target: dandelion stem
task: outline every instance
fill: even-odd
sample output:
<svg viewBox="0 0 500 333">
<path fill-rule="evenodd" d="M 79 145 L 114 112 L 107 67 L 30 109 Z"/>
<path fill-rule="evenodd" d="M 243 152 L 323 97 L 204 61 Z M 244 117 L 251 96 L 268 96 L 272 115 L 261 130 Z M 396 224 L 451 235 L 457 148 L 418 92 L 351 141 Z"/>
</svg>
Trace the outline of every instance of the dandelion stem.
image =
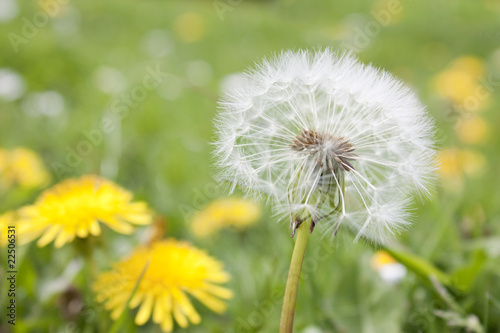
<svg viewBox="0 0 500 333">
<path fill-rule="evenodd" d="M 302 265 L 305 251 L 310 232 L 306 222 L 311 221 L 308 219 L 299 226 L 296 241 L 293 252 L 286 286 L 281 318 L 280 327 L 280 333 L 290 333 L 293 329 L 293 323 L 298 287 Z"/>
<path fill-rule="evenodd" d="M 85 280 L 85 288 L 86 294 L 88 298 L 84 301 L 88 302 L 86 310 L 95 312 L 97 308 L 93 295 L 92 284 L 96 277 L 96 268 L 94 256 L 93 242 L 93 238 L 87 238 L 85 239 L 78 239 L 78 242 L 75 242 L 77 249 L 82 255 L 84 259 L 84 267 L 83 271 Z M 102 329 L 101 324 L 102 323 L 99 319 L 99 312 L 97 312 L 97 317 L 94 321 L 88 320 L 86 322 L 86 326 L 92 330 L 97 329 Z"/>
</svg>

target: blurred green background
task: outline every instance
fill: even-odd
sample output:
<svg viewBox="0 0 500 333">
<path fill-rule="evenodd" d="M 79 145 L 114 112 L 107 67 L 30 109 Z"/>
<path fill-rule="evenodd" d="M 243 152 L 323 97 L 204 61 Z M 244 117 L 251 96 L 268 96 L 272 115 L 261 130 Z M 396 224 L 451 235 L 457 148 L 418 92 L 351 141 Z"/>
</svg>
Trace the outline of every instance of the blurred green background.
<svg viewBox="0 0 500 333">
<path fill-rule="evenodd" d="M 63 179 L 90 173 L 103 175 L 128 189 L 166 219 L 165 236 L 189 240 L 222 261 L 233 277 L 229 285 L 235 294 L 225 315 L 216 315 L 195 303 L 203 318 L 202 323 L 177 332 L 274 332 L 278 331 L 282 295 L 293 244 L 286 225 L 276 223 L 268 211 L 257 226 L 238 233 L 225 231 L 205 240 L 196 239 L 189 230 L 189 217 L 214 199 L 226 195 L 211 178 L 212 123 L 220 90 L 252 63 L 283 49 L 316 48 L 352 49 L 361 60 L 394 73 L 414 89 L 437 122 L 441 167 L 438 188 L 432 200 L 416 204 L 416 224 L 397 239 L 407 250 L 433 263 L 449 275 L 462 270 L 458 283 L 464 287 L 449 292 L 464 311 L 462 318 L 478 318 L 487 332 L 500 332 L 500 139 L 498 128 L 500 121 L 500 2 L 495 0 L 474 0 L 284 1 L 131 1 L 127 0 L 89 1 L 47 0 L 38 2 L 0 0 L 0 148 L 26 147 L 40 154 L 51 175 L 53 185 Z M 410 271 L 398 283 L 387 283 L 370 264 L 376 249 L 364 242 L 353 243 L 353 238 L 341 230 L 332 242 L 330 235 L 313 234 L 306 256 L 311 258 L 300 285 L 295 323 L 296 332 L 465 332 L 466 324 L 455 326 L 436 315 L 436 310 L 450 310 L 434 288 Z M 84 277 L 74 252 L 30 245 L 19 248 L 18 301 L 16 332 L 94 332 L 97 317 L 109 324 L 108 314 L 94 311 L 92 299 L 84 290 Z M 112 242 L 105 256 L 115 261 L 127 254 L 144 237 L 144 229 L 131 237 L 109 234 Z M 40 190 L 11 190 L 0 193 L 0 213 L 34 201 Z M 70 284 L 85 304 L 82 311 L 69 315 L 61 294 L 67 295 Z M 126 332 L 159 332 L 159 328 L 151 323 L 137 328 L 129 317 Z M 142 80 L 156 71 L 158 85 L 146 89 Z M 2 312 L 0 331 L 10 330 Z M 4 309 L 6 284 L 0 292 Z M 102 132 L 103 121 L 112 130 Z M 100 266 L 107 269 L 111 263 L 103 261 Z"/>
</svg>

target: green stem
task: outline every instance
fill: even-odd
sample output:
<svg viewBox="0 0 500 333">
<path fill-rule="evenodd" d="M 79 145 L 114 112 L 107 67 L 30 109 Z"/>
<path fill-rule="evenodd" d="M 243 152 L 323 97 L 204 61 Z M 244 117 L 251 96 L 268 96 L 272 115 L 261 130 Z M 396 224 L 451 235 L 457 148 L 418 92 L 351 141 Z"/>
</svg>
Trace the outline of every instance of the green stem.
<svg viewBox="0 0 500 333">
<path fill-rule="evenodd" d="M 93 246 L 93 242 L 91 238 L 87 238 L 80 241 L 78 247 L 84 258 L 84 269 L 85 289 L 87 297 L 88 304 L 87 305 L 91 311 L 96 311 L 97 307 L 94 299 L 94 295 L 92 285 L 96 278 L 97 273 L 96 266 L 94 258 Z M 93 322 L 86 322 L 86 326 L 92 329 L 101 328 L 99 327 L 101 323 L 98 319 L 100 314 L 98 313 L 96 317 Z"/>
<path fill-rule="evenodd" d="M 296 242 L 294 248 L 286 286 L 280 326 L 280 333 L 291 333 L 293 329 L 293 323 L 299 280 L 305 251 L 310 232 L 307 223 L 303 222 L 298 229 Z"/>
<path fill-rule="evenodd" d="M 434 276 L 438 279 L 439 283 L 451 288 L 451 277 L 437 268 L 431 263 L 424 259 L 416 255 L 409 252 L 398 250 L 385 246 L 381 246 L 381 248 L 390 254 L 394 258 L 402 264 L 408 269 L 412 271 L 429 283 L 433 284 L 432 283 L 431 277 Z"/>
<path fill-rule="evenodd" d="M 94 251 L 97 246 L 95 238 L 92 237 L 82 238 L 77 237 L 72 244 L 77 254 L 83 257 L 84 261 L 83 272 L 84 285 L 82 286 L 86 296 L 84 300 L 86 309 L 85 312 L 95 314 L 90 318 L 85 318 L 84 329 L 85 332 L 90 331 L 103 331 L 103 326 L 104 322 L 103 317 L 103 312 L 99 311 L 94 296 L 94 292 L 92 286 L 97 278 L 98 270 L 94 255 Z"/>
</svg>

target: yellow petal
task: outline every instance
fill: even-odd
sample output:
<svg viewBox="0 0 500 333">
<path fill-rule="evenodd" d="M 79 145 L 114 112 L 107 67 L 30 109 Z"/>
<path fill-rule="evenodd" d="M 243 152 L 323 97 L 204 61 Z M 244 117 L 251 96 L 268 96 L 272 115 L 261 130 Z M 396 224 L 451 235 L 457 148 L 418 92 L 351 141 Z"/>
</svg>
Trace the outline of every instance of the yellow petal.
<svg viewBox="0 0 500 333">
<path fill-rule="evenodd" d="M 205 291 L 216 296 L 220 298 L 226 299 L 230 299 L 233 297 L 233 293 L 230 289 L 215 285 L 207 283 L 205 287 Z"/>
<path fill-rule="evenodd" d="M 96 220 L 94 220 L 90 223 L 89 227 L 90 233 L 91 234 L 95 236 L 96 236 L 100 235 L 101 231 L 99 224 Z"/>
<path fill-rule="evenodd" d="M 180 309 L 176 304 L 174 304 L 173 311 L 174 318 L 177 323 L 183 328 L 187 327 L 188 326 L 188 322 L 186 318 Z"/>
<path fill-rule="evenodd" d="M 132 298 L 129 304 L 130 308 L 132 308 L 132 309 L 138 306 L 141 302 L 144 299 L 145 295 L 143 292 L 139 292 L 139 290 L 138 289 Z"/>
<path fill-rule="evenodd" d="M 55 225 L 51 227 L 45 232 L 45 234 L 38 240 L 37 244 L 39 247 L 43 247 L 54 240 L 57 235 L 57 233 L 61 230 L 61 226 L 59 225 Z"/>
<path fill-rule="evenodd" d="M 145 299 L 140 307 L 134 322 L 138 325 L 142 325 L 147 322 L 151 315 L 153 305 L 154 297 L 152 294 L 147 294 L 145 298 Z"/>
<path fill-rule="evenodd" d="M 225 311 L 226 309 L 226 304 L 218 299 L 210 295 L 203 291 L 199 290 L 189 290 L 188 292 L 198 299 L 201 302 L 208 307 L 208 308 L 217 313 L 221 313 Z"/>
<path fill-rule="evenodd" d="M 130 234 L 133 232 L 134 228 L 130 225 L 126 223 L 120 221 L 116 219 L 105 219 L 107 220 L 103 221 L 106 225 L 115 231 L 119 233 L 126 234 Z"/>
<path fill-rule="evenodd" d="M 143 214 L 125 214 L 121 216 L 123 217 L 122 218 L 127 221 L 138 225 L 146 225 L 151 224 L 152 220 L 152 219 L 151 215 Z"/>
<path fill-rule="evenodd" d="M 225 272 L 220 271 L 218 272 L 211 272 L 207 273 L 207 275 L 206 280 L 219 283 L 224 283 L 230 280 L 230 276 L 229 274 Z"/>
<path fill-rule="evenodd" d="M 66 240 L 66 242 L 70 242 L 74 240 L 76 234 L 74 233 L 76 232 L 70 232 L 69 231 L 68 236 Z"/>
<path fill-rule="evenodd" d="M 171 313 L 167 313 L 164 318 L 164 319 L 161 324 L 161 327 L 164 332 L 171 332 L 173 329 L 173 321 Z"/>
<path fill-rule="evenodd" d="M 201 320 L 201 319 L 198 313 L 194 308 L 189 300 L 183 292 L 177 289 L 172 290 L 172 294 L 178 305 L 182 311 L 189 319 L 193 324 L 198 324 Z"/>
<path fill-rule="evenodd" d="M 164 293 L 163 298 L 162 296 L 163 306 L 166 312 L 171 312 L 172 310 L 172 300 L 170 294 Z"/>
<path fill-rule="evenodd" d="M 121 313 L 125 310 L 125 302 L 124 304 L 114 309 L 111 314 L 111 318 L 114 320 L 116 320 L 120 317 Z"/>
<path fill-rule="evenodd" d="M 54 244 L 56 248 L 60 248 L 61 247 L 71 239 L 73 239 L 75 235 L 65 229 L 63 229 L 58 235 L 56 239 Z M 73 238 L 72 236 L 73 234 Z"/>
<path fill-rule="evenodd" d="M 81 238 L 85 238 L 88 237 L 89 231 L 86 225 L 82 223 L 81 224 L 77 226 L 76 232 L 77 236 Z"/>
<path fill-rule="evenodd" d="M 120 293 L 122 294 L 118 294 L 108 300 L 105 305 L 105 308 L 109 310 L 114 308 L 120 305 L 122 305 L 127 301 L 128 297 L 129 296 L 125 293 Z"/>
<path fill-rule="evenodd" d="M 19 231 L 19 244 L 23 245 L 28 243 L 39 237 L 42 233 L 41 231 L 35 232 L 28 232 L 24 231 L 24 232 Z"/>
<path fill-rule="evenodd" d="M 166 312 L 163 305 L 163 301 L 161 297 L 157 297 L 155 300 L 154 308 L 153 313 L 153 321 L 156 323 L 160 323 L 163 321 L 166 314 Z"/>
</svg>

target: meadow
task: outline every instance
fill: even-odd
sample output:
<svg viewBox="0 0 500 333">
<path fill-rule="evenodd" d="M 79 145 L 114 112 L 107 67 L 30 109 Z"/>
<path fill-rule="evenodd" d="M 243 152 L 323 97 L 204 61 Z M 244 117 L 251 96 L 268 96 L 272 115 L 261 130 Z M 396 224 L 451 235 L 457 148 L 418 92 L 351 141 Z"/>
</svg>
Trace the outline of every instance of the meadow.
<svg viewBox="0 0 500 333">
<path fill-rule="evenodd" d="M 232 85 L 238 74 L 263 58 L 285 50 L 316 49 L 351 50 L 360 60 L 393 73 L 413 89 L 437 124 L 436 141 L 439 163 L 436 188 L 430 199 L 414 200 L 414 224 L 395 238 L 388 250 L 365 240 L 358 240 L 342 226 L 336 236 L 314 232 L 310 237 L 299 288 L 294 328 L 296 332 L 500 332 L 500 93 L 500 2 L 492 0 L 470 0 L 284 1 L 216 0 L 212 1 L 44 0 L 38 2 L 0 0 L 0 160 L 0 213 L 1 237 L 0 332 L 162 332 L 159 325 L 150 320 L 139 326 L 134 320 L 139 309 L 126 309 L 118 320 L 110 319 L 110 312 L 96 296 L 95 281 L 136 249 L 166 239 L 188 242 L 217 260 L 231 278 L 222 284 L 232 295 L 219 291 L 226 308 L 216 312 L 197 297 L 189 297 L 202 322 L 182 328 L 178 320 L 173 325 L 173 332 L 278 332 L 282 301 L 293 245 L 286 217 L 278 218 L 264 201 L 248 202 L 238 188 L 230 197 L 226 188 L 214 180 L 214 120 L 221 91 Z M 9 296 L 8 227 L 29 212 L 21 209 L 38 202 L 41 193 L 66 180 L 96 174 L 133 196 L 132 202 L 145 202 L 150 220 L 140 206 L 127 213 L 137 224 L 132 233 L 118 222 L 115 229 L 102 225 L 100 235 L 69 239 L 58 248 L 50 241 L 38 247 L 36 239 L 23 239 L 23 226 L 17 225 L 15 296 Z M 14 297 L 16 306 L 14 327 L 6 309 Z M 145 267 L 137 265 L 135 274 Z"/>
</svg>

